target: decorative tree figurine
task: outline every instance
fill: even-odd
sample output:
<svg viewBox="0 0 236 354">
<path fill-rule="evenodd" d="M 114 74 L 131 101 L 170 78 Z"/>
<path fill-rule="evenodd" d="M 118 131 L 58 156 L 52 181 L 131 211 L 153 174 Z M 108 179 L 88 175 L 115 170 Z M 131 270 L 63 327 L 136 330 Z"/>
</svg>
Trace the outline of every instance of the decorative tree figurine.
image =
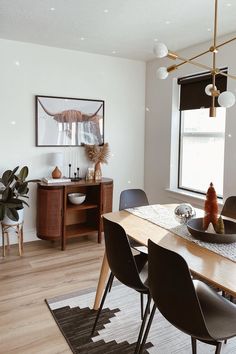
<svg viewBox="0 0 236 354">
<path fill-rule="evenodd" d="M 218 218 L 217 224 L 215 228 L 216 233 L 220 234 L 224 234 L 225 232 L 224 224 L 223 219 L 221 216 Z"/>
<path fill-rule="evenodd" d="M 95 180 L 99 180 L 102 178 L 101 167 L 101 163 L 107 163 L 107 162 L 109 155 L 109 147 L 108 143 L 106 143 L 102 146 L 96 145 L 85 145 L 85 152 L 89 160 L 95 163 L 95 169 L 94 176 Z"/>
<path fill-rule="evenodd" d="M 203 227 L 205 231 L 208 227 L 211 222 L 212 224 L 215 229 L 218 221 L 218 209 L 217 196 L 215 190 L 213 186 L 213 183 L 210 183 L 210 187 L 209 187 L 206 195 L 206 199 L 204 207 L 205 214 L 203 220 Z"/>
</svg>

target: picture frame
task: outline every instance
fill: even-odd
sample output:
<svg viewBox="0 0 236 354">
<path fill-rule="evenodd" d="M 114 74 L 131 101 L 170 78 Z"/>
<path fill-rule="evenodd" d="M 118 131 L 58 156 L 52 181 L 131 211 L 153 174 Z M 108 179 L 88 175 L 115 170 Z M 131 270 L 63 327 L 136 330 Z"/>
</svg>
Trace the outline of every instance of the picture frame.
<svg viewBox="0 0 236 354">
<path fill-rule="evenodd" d="M 104 100 L 99 100 L 75 98 L 36 95 L 35 98 L 36 124 L 36 146 L 43 146 L 47 147 L 52 146 L 82 146 L 86 144 L 97 145 L 104 145 L 104 118 L 105 104 Z"/>
</svg>

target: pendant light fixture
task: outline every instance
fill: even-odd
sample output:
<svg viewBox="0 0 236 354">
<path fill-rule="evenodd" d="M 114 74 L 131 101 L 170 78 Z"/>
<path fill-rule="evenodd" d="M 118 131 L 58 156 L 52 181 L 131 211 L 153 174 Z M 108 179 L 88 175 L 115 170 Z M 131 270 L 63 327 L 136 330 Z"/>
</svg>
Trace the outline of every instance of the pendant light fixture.
<svg viewBox="0 0 236 354">
<path fill-rule="evenodd" d="M 217 43 L 217 31 L 218 9 L 218 0 L 215 0 L 214 21 L 214 27 L 213 42 L 209 49 L 194 56 L 188 59 L 183 57 L 176 53 L 169 51 L 167 47 L 164 43 L 159 42 L 155 45 L 154 49 L 154 53 L 157 58 L 162 58 L 167 57 L 173 60 L 180 60 L 181 63 L 172 65 L 168 67 L 161 67 L 157 69 L 156 74 L 159 79 L 166 79 L 170 72 L 174 71 L 184 64 L 188 63 L 196 66 L 203 69 L 210 70 L 212 78 L 212 84 L 206 86 L 205 93 L 211 97 L 210 117 L 216 117 L 216 110 L 215 103 L 218 98 L 218 104 L 223 107 L 228 108 L 234 105 L 235 101 L 235 97 L 233 93 L 228 91 L 220 92 L 217 88 L 215 84 L 217 75 L 222 75 L 236 80 L 236 76 L 231 75 L 220 70 L 216 65 L 216 55 L 218 52 L 219 48 L 223 47 L 224 45 L 236 40 L 236 36 L 220 44 Z M 202 64 L 195 60 L 196 59 L 208 53 L 212 53 L 212 67 Z"/>
</svg>

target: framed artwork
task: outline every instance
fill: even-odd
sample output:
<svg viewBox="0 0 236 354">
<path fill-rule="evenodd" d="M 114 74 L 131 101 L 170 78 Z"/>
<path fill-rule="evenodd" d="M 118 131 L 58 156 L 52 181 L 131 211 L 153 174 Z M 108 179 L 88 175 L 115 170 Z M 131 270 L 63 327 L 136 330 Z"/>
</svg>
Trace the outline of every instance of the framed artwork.
<svg viewBox="0 0 236 354">
<path fill-rule="evenodd" d="M 104 145 L 104 116 L 105 102 L 101 100 L 84 99 L 47 96 L 39 96 L 35 96 L 36 112 L 36 146 L 82 146 L 85 144 L 93 144 Z"/>
</svg>

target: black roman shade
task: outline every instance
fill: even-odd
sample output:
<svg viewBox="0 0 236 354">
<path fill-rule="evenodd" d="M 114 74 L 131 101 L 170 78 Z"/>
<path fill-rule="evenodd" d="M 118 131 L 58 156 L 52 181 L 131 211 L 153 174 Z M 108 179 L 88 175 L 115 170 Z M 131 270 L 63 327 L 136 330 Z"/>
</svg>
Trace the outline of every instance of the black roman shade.
<svg viewBox="0 0 236 354">
<path fill-rule="evenodd" d="M 208 84 L 212 84 L 212 77 L 209 71 L 204 73 L 202 73 L 180 78 L 178 80 L 178 84 L 181 85 L 180 92 L 180 103 L 179 110 L 190 110 L 204 108 L 211 108 L 211 97 L 205 94 L 205 88 Z M 227 87 L 227 77 L 220 75 L 216 75 L 216 85 L 217 89 L 221 92 L 226 91 Z M 215 103 L 215 107 L 220 107 L 216 98 Z M 222 68 L 221 71 L 227 72 L 227 68 Z"/>
</svg>

